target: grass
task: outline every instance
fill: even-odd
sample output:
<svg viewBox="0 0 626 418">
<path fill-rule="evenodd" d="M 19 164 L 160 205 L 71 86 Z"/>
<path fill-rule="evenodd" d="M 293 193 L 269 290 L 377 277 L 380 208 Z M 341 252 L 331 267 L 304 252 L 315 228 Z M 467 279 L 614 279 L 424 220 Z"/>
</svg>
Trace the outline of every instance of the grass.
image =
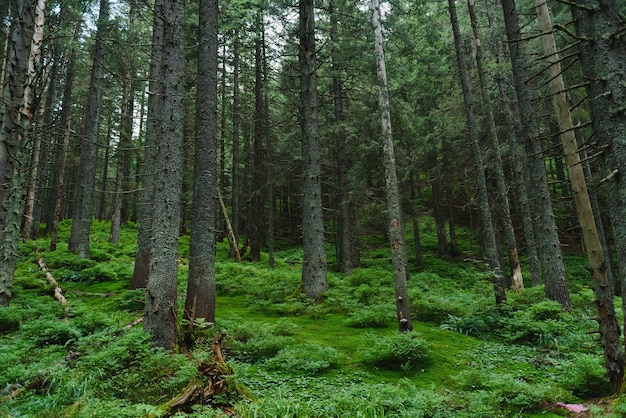
<svg viewBox="0 0 626 418">
<path fill-rule="evenodd" d="M 425 271 L 411 274 L 409 293 L 415 318 L 415 334 L 398 336 L 393 303 L 392 276 L 385 245 L 376 240 L 367 241 L 366 266 L 346 275 L 329 272 L 329 290 L 320 304 L 312 304 L 299 291 L 301 250 L 284 247 L 276 255 L 276 269 L 269 269 L 266 261 L 237 263 L 226 258 L 227 244 L 219 243 L 217 267 L 218 293 L 216 327 L 198 331 L 192 357 L 207 360 L 211 355 L 211 341 L 218 331 L 225 330 L 224 352 L 235 370 L 237 383 L 248 388 L 248 396 L 224 399 L 240 417 L 456 417 L 563 416 L 555 402 L 578 402 L 608 394 L 601 353 L 596 339 L 592 295 L 581 272 L 581 257 L 567 258 L 575 309 L 567 314 L 543 297 L 543 288 L 528 289 L 510 296 L 502 311 L 496 311 L 485 265 L 475 258 L 443 260 L 436 257 L 431 220 L 424 219 Z M 130 291 L 136 224 L 123 229 L 119 246 L 107 243 L 108 223 L 95 222 L 92 245 L 96 261 L 79 260 L 61 244 L 55 253 L 48 252 L 46 239 L 23 244 L 15 280 L 15 298 L 9 308 L 0 308 L 0 417 L 44 416 L 55 417 L 127 417 L 160 416 L 160 406 L 185 388 L 195 375 L 195 361 L 153 348 L 140 326 L 124 331 L 124 326 L 142 315 L 144 291 Z M 50 296 L 46 281 L 34 262 L 37 254 L 42 255 L 71 302 L 63 308 Z M 184 301 L 188 238 L 181 239 L 181 259 L 179 277 L 179 307 Z M 179 416 L 206 417 L 225 416 L 222 411 L 200 406 Z M 467 231 L 458 231 L 466 255 L 476 250 Z M 591 405 L 595 416 L 613 416 L 606 406 Z M 60 243 L 67 239 L 69 224 L 65 221 L 60 228 Z M 620 400 L 615 403 L 615 417 L 623 407 Z"/>
</svg>

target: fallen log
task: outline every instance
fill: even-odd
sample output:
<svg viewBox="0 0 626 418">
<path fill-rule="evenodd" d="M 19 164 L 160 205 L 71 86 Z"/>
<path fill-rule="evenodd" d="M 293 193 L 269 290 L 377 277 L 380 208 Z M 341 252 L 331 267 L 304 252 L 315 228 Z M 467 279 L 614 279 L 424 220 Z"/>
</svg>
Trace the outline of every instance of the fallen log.
<svg viewBox="0 0 626 418">
<path fill-rule="evenodd" d="M 38 255 L 37 261 L 40 268 L 45 274 L 46 278 L 48 282 L 53 288 L 53 296 L 59 303 L 64 304 L 68 302 L 64 295 L 62 289 L 49 271 L 42 257 Z"/>
</svg>

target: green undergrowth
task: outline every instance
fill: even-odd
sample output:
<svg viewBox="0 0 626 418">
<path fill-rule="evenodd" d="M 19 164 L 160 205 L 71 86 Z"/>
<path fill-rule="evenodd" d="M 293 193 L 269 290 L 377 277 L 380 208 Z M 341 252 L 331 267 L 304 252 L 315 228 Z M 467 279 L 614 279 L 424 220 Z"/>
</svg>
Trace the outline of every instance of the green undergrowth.
<svg viewBox="0 0 626 418">
<path fill-rule="evenodd" d="M 487 266 L 472 254 L 478 250 L 466 230 L 459 230 L 464 256 L 448 260 L 437 258 L 433 222 L 425 217 L 423 232 L 425 255 L 423 272 L 413 272 L 408 284 L 415 331 L 409 334 L 397 334 L 391 266 L 386 244 L 377 239 L 364 239 L 364 265 L 346 276 L 329 270 L 329 289 L 316 304 L 304 297 L 300 286 L 301 250 L 282 246 L 276 254 L 276 269 L 268 268 L 267 253 L 259 263 L 228 260 L 228 243 L 217 244 L 217 318 L 214 327 L 197 327 L 191 359 L 154 348 L 141 326 L 126 327 L 143 314 L 144 290 L 129 290 L 135 248 L 136 224 L 124 227 L 118 247 L 108 243 L 108 222 L 93 222 L 92 260 L 79 259 L 66 251 L 70 223 L 61 223 L 59 249 L 50 253 L 46 238 L 22 244 L 15 280 L 15 298 L 9 308 L 0 308 L 0 417 L 157 417 L 163 404 L 179 393 L 196 377 L 197 360 L 211 361 L 211 343 L 220 330 L 228 333 L 222 344 L 227 361 L 234 367 L 237 384 L 247 389 L 248 396 L 223 398 L 238 417 L 470 417 L 565 416 L 555 402 L 579 402 L 609 394 L 594 318 L 593 297 L 580 266 L 584 260 L 577 256 L 568 258 L 574 309 L 567 313 L 545 298 L 542 286 L 508 294 L 507 303 L 495 308 Z M 70 302 L 63 307 L 51 297 L 51 288 L 35 261 L 41 256 Z M 179 309 L 183 306 L 187 269 L 188 237 L 182 237 L 179 276 Z M 227 416 L 222 410 L 199 406 L 176 416 L 209 417 Z M 614 415 L 592 404 L 591 412 L 599 416 L 620 416 L 621 403 L 616 401 Z"/>
</svg>

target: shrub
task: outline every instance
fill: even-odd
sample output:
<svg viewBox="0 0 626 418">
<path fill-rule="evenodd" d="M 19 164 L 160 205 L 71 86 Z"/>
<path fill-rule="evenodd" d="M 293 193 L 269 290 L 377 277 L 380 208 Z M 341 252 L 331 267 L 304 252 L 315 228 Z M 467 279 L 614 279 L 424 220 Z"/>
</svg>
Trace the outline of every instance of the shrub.
<svg viewBox="0 0 626 418">
<path fill-rule="evenodd" d="M 574 395 L 582 397 L 603 396 L 608 395 L 611 391 L 610 384 L 606 376 L 606 371 L 601 357 L 582 353 L 576 356 L 570 364 L 566 366 L 563 375 L 562 382 L 565 388 L 571 390 Z"/>
<path fill-rule="evenodd" d="M 381 337 L 369 336 L 369 347 L 364 349 L 365 361 L 367 363 L 381 368 L 393 370 L 402 370 L 406 372 L 425 366 L 429 363 L 429 356 L 430 346 L 428 342 L 420 337 L 418 333 L 412 332 L 400 333 L 389 336 Z"/>
<path fill-rule="evenodd" d="M 350 312 L 347 322 L 348 326 L 359 328 L 381 328 L 386 327 L 395 316 L 395 310 L 393 306 L 381 305 L 376 305 L 369 307 L 364 307 L 354 312 Z"/>
<path fill-rule="evenodd" d="M 305 374 L 314 374 L 337 366 L 339 359 L 339 354 L 337 350 L 333 348 L 312 343 L 305 343 L 284 348 L 279 351 L 277 355 L 267 361 L 266 364 L 269 369 L 278 370 L 291 373 L 298 372 Z"/>
</svg>

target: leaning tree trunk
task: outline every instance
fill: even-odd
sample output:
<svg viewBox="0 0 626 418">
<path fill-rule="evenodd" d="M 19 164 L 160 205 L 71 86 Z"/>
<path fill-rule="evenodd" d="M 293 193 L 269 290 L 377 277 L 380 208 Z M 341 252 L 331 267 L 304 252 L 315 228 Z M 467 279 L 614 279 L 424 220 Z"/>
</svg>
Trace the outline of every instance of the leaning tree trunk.
<svg viewBox="0 0 626 418">
<path fill-rule="evenodd" d="M 549 190 L 544 158 L 540 141 L 536 115 L 532 106 L 530 88 L 528 84 L 527 67 L 519 25 L 518 17 L 514 0 L 501 0 L 504 16 L 516 95 L 520 112 L 523 138 L 528 160 L 529 184 L 528 192 L 533 194 L 529 195 L 534 222 L 534 229 L 542 273 L 547 298 L 559 302 L 564 309 L 571 310 L 571 304 L 563 258 Z"/>
<path fill-rule="evenodd" d="M 497 241 L 492 219 L 482 154 L 480 147 L 476 123 L 472 107 L 472 99 L 464 55 L 461 43 L 460 33 L 456 11 L 456 4 L 454 0 L 448 0 L 449 10 L 454 39 L 457 61 L 463 96 L 472 156 L 476 175 L 480 209 L 487 260 L 492 270 L 492 280 L 494 288 L 496 306 L 506 301 L 506 281 L 500 265 Z"/>
<path fill-rule="evenodd" d="M 145 288 L 148 280 L 150 261 L 150 254 L 152 243 L 152 234 L 154 199 L 156 176 L 156 161 L 158 153 L 158 138 L 160 127 L 161 110 L 163 98 L 162 91 L 162 70 L 161 66 L 163 35 L 163 0 L 156 0 L 153 7 L 152 47 L 149 73 L 150 73 L 147 117 L 144 147 L 144 158 L 142 166 L 141 191 L 139 215 L 139 224 L 133 276 L 131 282 L 131 289 Z"/>
<path fill-rule="evenodd" d="M 374 47 L 377 66 L 377 75 L 379 87 L 379 104 L 381 111 L 382 137 L 383 143 L 383 159 L 385 172 L 388 216 L 389 223 L 388 230 L 391 249 L 397 318 L 400 332 L 405 332 L 413 330 L 410 306 L 407 289 L 408 265 L 398 185 L 397 181 L 396 166 L 392 132 L 389 96 L 387 80 L 380 13 L 378 0 L 371 0 L 372 23 L 374 34 Z"/>
<path fill-rule="evenodd" d="M 216 209 L 215 189 L 217 184 L 216 173 L 217 160 L 216 156 L 217 138 L 217 92 L 218 4 L 217 0 L 201 0 L 199 6 L 198 47 L 198 71 L 196 109 L 195 150 L 192 213 L 188 282 L 184 315 L 192 324 L 195 319 L 204 319 L 208 322 L 215 322 L 215 267 L 216 233 L 215 229 Z"/>
<path fill-rule="evenodd" d="M 109 21 L 109 0 L 101 0 L 92 65 L 90 84 L 84 119 L 78 177 L 77 190 L 70 238 L 67 249 L 72 252 L 76 252 L 79 257 L 90 258 L 89 240 L 93 211 L 92 207 L 96 169 L 97 144 L 99 135 L 100 115 L 102 96 L 104 62 L 105 58 L 105 43 L 108 31 Z"/>
<path fill-rule="evenodd" d="M 486 129 L 493 160 L 491 165 L 495 175 L 496 186 L 497 212 L 502 224 L 508 247 L 508 256 L 512 287 L 512 291 L 518 291 L 524 287 L 515 233 L 512 221 L 507 189 L 500 150 L 500 143 L 497 132 L 492 103 L 489 94 L 483 59 L 481 42 L 477 20 L 474 9 L 474 0 L 468 0 L 468 8 L 475 41 L 475 57 L 480 83 L 480 89 L 484 116 L 486 120 Z"/>
<path fill-rule="evenodd" d="M 300 0 L 299 13 L 300 46 L 299 52 L 302 150 L 302 169 L 303 179 L 302 183 L 303 201 L 302 205 L 303 227 L 303 253 L 302 282 L 306 296 L 317 301 L 321 294 L 327 290 L 327 264 L 324 243 L 324 231 L 322 205 L 320 158 L 320 147 L 318 135 L 318 101 L 317 92 L 314 7 L 313 0 Z"/>
<path fill-rule="evenodd" d="M 604 158 L 609 210 L 621 274 L 622 290 L 623 296 L 626 289 L 626 173 L 624 173 L 624 161 L 626 161 L 626 120 L 624 116 L 626 99 L 626 67 L 623 60 L 626 55 L 626 46 L 624 42 L 624 18 L 616 12 L 616 0 L 597 1 L 582 0 L 572 4 L 572 15 L 574 16 L 577 35 L 581 41 L 580 56 L 584 76 L 589 83 L 588 88 L 594 133 L 598 144 L 608 147 Z M 609 373 L 615 391 L 620 389 L 624 372 L 624 363 L 623 352 L 616 347 L 610 347 L 614 356 Z M 606 356 L 610 341 L 603 335 Z M 607 287 L 601 287 L 597 290 L 603 294 L 607 292 Z M 596 301 L 600 310 L 603 306 L 603 301 Z M 606 320 L 617 321 L 612 314 Z M 626 302 L 623 301 L 622 309 L 626 312 Z"/>
<path fill-rule="evenodd" d="M 147 288 L 144 327 L 151 335 L 156 345 L 168 349 L 174 348 L 176 342 L 177 306 L 178 239 L 179 233 L 182 174 L 183 82 L 184 59 L 182 47 L 183 0 L 165 0 L 163 4 L 163 49 L 162 62 L 163 99 L 160 118 L 159 143 L 153 214 L 153 226 L 152 230 L 153 244 L 150 254 L 150 268 Z"/>
<path fill-rule="evenodd" d="M 43 11 L 46 3 L 41 0 L 39 4 L 29 0 L 21 0 L 17 2 L 16 17 L 12 24 L 9 54 L 7 58 L 6 79 L 6 86 L 3 92 L 3 106 L 0 111 L 2 126 L 0 133 L 0 201 L 1 206 L 0 223 L 0 306 L 8 306 L 12 295 L 12 287 L 16 262 L 26 184 L 25 173 L 29 156 L 27 147 L 33 111 L 33 83 L 35 78 L 34 67 L 30 62 L 37 62 L 39 47 L 33 48 L 36 39 L 33 35 L 35 22 L 36 8 Z"/>
</svg>

